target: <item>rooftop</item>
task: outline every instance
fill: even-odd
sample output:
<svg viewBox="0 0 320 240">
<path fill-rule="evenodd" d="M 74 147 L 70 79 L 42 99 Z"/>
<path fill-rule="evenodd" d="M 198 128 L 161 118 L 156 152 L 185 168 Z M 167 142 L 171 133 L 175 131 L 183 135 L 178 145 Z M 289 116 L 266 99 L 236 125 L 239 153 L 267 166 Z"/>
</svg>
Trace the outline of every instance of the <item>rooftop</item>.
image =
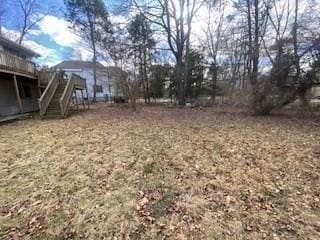
<svg viewBox="0 0 320 240">
<path fill-rule="evenodd" d="M 1 35 L 0 36 L 0 44 L 7 48 L 17 50 L 28 56 L 32 57 L 36 57 L 40 55 L 39 54 L 28 48 L 13 41 Z"/>
<path fill-rule="evenodd" d="M 67 69 L 84 69 L 93 68 L 93 64 L 92 61 L 88 61 L 74 60 L 66 60 L 54 66 L 54 68 Z M 101 69 L 106 68 L 99 62 L 98 61 L 96 65 L 98 69 Z"/>
<path fill-rule="evenodd" d="M 93 64 L 92 61 L 71 60 L 70 60 L 66 60 L 54 66 L 54 68 L 62 69 L 66 70 L 67 69 L 73 70 L 80 69 L 91 69 L 93 68 Z M 106 67 L 99 62 L 97 62 L 97 69 L 98 69 L 100 73 L 105 73 L 109 75 L 111 77 L 126 77 L 126 75 L 127 73 L 120 68 L 118 67 L 110 66 Z"/>
</svg>

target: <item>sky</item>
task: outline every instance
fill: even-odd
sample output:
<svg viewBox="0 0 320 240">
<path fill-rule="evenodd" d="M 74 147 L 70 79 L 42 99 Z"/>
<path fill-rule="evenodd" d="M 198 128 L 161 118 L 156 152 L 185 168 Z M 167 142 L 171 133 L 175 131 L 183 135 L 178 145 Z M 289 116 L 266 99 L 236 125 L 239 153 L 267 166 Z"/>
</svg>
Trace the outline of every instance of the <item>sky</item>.
<svg viewBox="0 0 320 240">
<path fill-rule="evenodd" d="M 64 60 L 76 59 L 77 60 L 92 60 L 92 54 L 88 46 L 74 31 L 70 28 L 70 24 L 64 19 L 64 7 L 63 0 L 38 0 L 42 5 L 43 11 L 47 11 L 48 7 L 53 8 L 49 15 L 46 15 L 42 21 L 27 36 L 24 42 L 24 45 L 32 49 L 41 55 L 36 61 L 39 65 L 53 66 Z M 201 40 L 204 37 L 208 13 L 208 9 L 202 8 L 194 22 L 192 29 L 194 38 L 192 40 L 195 45 L 201 44 Z M 18 37 L 17 30 L 17 24 L 14 18 L 5 19 L 3 29 L 7 37 L 8 37 L 15 41 Z M 14 0 L 7 0 L 6 12 L 5 16 L 15 16 L 16 7 L 13 5 Z M 114 23 L 125 22 L 126 20 L 120 16 L 111 15 L 110 20 Z M 232 1 L 230 0 L 226 10 L 226 16 L 234 11 Z M 301 0 L 300 11 L 303 11 L 304 2 L 308 0 Z M 109 0 L 108 4 L 112 6 L 112 1 L 115 5 L 118 0 Z"/>
<path fill-rule="evenodd" d="M 23 44 L 40 54 L 40 57 L 35 61 L 40 65 L 44 65 L 53 66 L 64 60 L 70 59 L 89 60 L 93 57 L 88 47 L 70 28 L 70 24 L 63 18 L 64 7 L 63 0 L 42 0 L 41 3 L 45 12 L 48 6 L 54 6 L 54 11 L 50 12 L 50 14 L 45 16 L 43 20 L 27 36 Z M 5 35 L 13 40 L 17 40 L 17 26 L 15 20 L 11 20 L 7 21 L 4 21 L 3 31 Z M 6 7 L 6 16 L 10 15 L 10 11 L 14 11 L 15 8 L 12 2 L 9 0 Z"/>
<path fill-rule="evenodd" d="M 64 60 L 76 59 L 79 60 L 92 60 L 92 54 L 87 44 L 70 28 L 70 24 L 64 19 L 64 12 L 65 10 L 63 0 L 41 0 L 40 2 L 44 10 L 46 10 L 48 6 L 54 7 L 54 11 L 50 12 L 36 27 L 36 29 L 32 30 L 27 36 L 23 44 L 40 54 L 40 57 L 35 61 L 40 65 L 54 66 Z M 18 39 L 17 24 L 13 18 L 4 22 L 4 26 L 3 28 L 6 36 L 14 40 Z M 17 8 L 13 5 L 14 0 L 7 0 L 6 15 L 16 15 L 11 13 Z M 195 36 L 199 36 L 204 30 L 205 25 L 199 23 L 199 25 L 194 28 Z M 126 21 L 121 16 L 116 16 L 112 15 L 110 19 L 113 22 L 121 22 Z M 108 2 L 112 7 L 112 1 L 116 3 L 116 0 L 109 0 Z M 161 38 L 157 35 L 157 39 L 163 39 L 163 37 Z M 199 15 L 204 15 L 204 12 Z"/>
</svg>

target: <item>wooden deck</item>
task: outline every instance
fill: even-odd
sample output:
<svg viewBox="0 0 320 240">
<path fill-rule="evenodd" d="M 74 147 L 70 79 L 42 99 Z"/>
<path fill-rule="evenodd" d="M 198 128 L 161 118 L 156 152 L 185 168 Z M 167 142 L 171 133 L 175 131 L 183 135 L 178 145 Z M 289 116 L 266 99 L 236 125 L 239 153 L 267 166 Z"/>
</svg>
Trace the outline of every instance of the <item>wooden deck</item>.
<svg viewBox="0 0 320 240">
<path fill-rule="evenodd" d="M 70 106 L 71 101 L 74 94 L 76 97 L 76 90 L 81 90 L 82 100 L 84 97 L 83 90 L 85 90 L 87 94 L 86 80 L 76 74 L 72 74 L 67 80 L 63 71 L 57 71 L 53 69 L 46 69 L 37 71 L 35 63 L 11 54 L 0 50 L 0 72 L 8 73 L 12 75 L 12 80 L 14 84 L 14 87 L 17 104 L 19 108 L 18 112 L 22 114 L 26 111 L 22 101 L 18 83 L 17 76 L 24 76 L 29 78 L 36 79 L 35 86 L 38 87 L 40 97 L 36 103 L 39 107 L 41 117 L 47 114 L 48 116 L 48 109 L 55 113 L 58 113 L 61 118 L 67 116 Z M 6 121 L 11 119 L 11 117 L 0 120 Z M 34 106 L 30 102 L 27 106 Z M 14 115 L 12 119 L 16 119 Z"/>
<path fill-rule="evenodd" d="M 35 63 L 32 62 L 19 57 L 15 56 L 3 51 L 0 51 L 0 71 L 2 72 L 19 75 L 24 76 L 31 78 L 37 78 L 37 72 Z"/>
<path fill-rule="evenodd" d="M 52 117 L 66 117 L 68 113 L 73 94 L 76 96 L 75 90 L 81 90 L 82 100 L 84 97 L 82 90 L 86 90 L 86 80 L 78 75 L 73 74 L 69 77 L 67 81 L 66 80 L 63 72 L 55 72 L 52 74 L 48 74 L 47 76 L 50 76 L 50 80 L 45 90 L 41 96 L 39 100 L 40 117 L 43 117 L 49 115 Z M 40 74 L 39 77 L 40 81 L 42 77 L 40 77 L 43 74 Z M 45 72 L 42 73 L 46 76 Z"/>
</svg>

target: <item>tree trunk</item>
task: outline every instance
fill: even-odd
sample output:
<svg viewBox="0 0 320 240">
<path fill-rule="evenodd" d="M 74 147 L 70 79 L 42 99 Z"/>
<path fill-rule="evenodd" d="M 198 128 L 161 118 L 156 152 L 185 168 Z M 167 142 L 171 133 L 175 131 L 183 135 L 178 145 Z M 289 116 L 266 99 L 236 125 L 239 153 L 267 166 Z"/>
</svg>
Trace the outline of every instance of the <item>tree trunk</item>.
<svg viewBox="0 0 320 240">
<path fill-rule="evenodd" d="M 211 98 L 213 103 L 215 102 L 216 94 L 217 77 L 217 64 L 215 63 L 213 64 L 212 73 L 212 87 Z M 216 60 L 215 61 L 216 63 Z"/>
<path fill-rule="evenodd" d="M 145 83 L 146 102 L 149 104 L 151 103 L 150 96 L 149 83 L 149 79 L 147 73 L 147 59 L 146 48 L 144 48 L 143 55 L 143 72 Z"/>
<path fill-rule="evenodd" d="M 254 3 L 255 24 L 254 41 L 254 49 L 252 62 L 253 62 L 252 76 L 252 80 L 251 82 L 254 87 L 257 84 L 258 76 L 259 55 L 259 29 L 260 31 L 259 24 L 259 0 L 255 0 Z"/>
<path fill-rule="evenodd" d="M 184 91 L 187 87 L 187 86 L 189 79 L 189 66 L 190 50 L 190 37 L 189 37 L 190 35 L 189 34 L 186 40 L 186 48 L 184 66 L 185 70 L 184 68 Z M 192 97 L 190 92 L 190 95 L 187 93 L 189 96 L 187 97 Z"/>
<path fill-rule="evenodd" d="M 259 91 L 258 84 L 258 77 L 259 57 L 259 38 L 260 34 L 259 21 L 259 0 L 254 0 L 254 27 L 255 25 L 254 34 L 254 42 L 252 58 L 252 64 L 253 64 L 252 68 L 251 81 L 253 100 L 252 105 L 253 103 L 253 109 L 255 113 L 260 114 L 261 109 L 259 102 L 262 101 L 261 98 Z"/>
<path fill-rule="evenodd" d="M 96 102 L 97 82 L 97 74 L 96 63 L 97 59 L 96 52 L 96 48 L 95 31 L 95 27 L 93 22 L 92 21 L 92 17 L 88 12 L 88 15 L 87 15 L 90 27 L 90 37 L 93 53 L 93 76 L 94 80 L 93 95 L 93 102 Z"/>
<path fill-rule="evenodd" d="M 182 64 L 183 66 L 182 59 L 182 53 L 181 55 L 177 57 L 176 61 L 177 61 L 176 71 L 178 86 L 178 104 L 181 106 L 185 106 L 185 85 L 183 80 L 182 71 Z"/>
<path fill-rule="evenodd" d="M 97 78 L 96 63 L 96 53 L 95 44 L 93 44 L 93 72 L 94 82 L 93 101 L 96 102 L 97 84 Z"/>
<path fill-rule="evenodd" d="M 135 90 L 133 85 L 129 87 L 132 89 L 129 90 L 130 92 L 129 96 L 130 102 L 131 107 L 133 111 L 136 111 L 137 107 L 136 106 L 136 95 Z"/>
<path fill-rule="evenodd" d="M 141 45 L 139 45 L 138 53 L 138 57 L 139 63 L 138 61 L 139 67 L 139 73 L 138 75 L 141 80 L 143 91 L 143 95 L 145 103 L 147 103 L 147 96 L 146 85 L 144 72 L 143 67 L 144 62 L 143 58 L 142 49 Z"/>
<path fill-rule="evenodd" d="M 299 8 L 298 0 L 295 0 L 295 17 L 293 30 L 293 34 L 294 50 L 295 65 L 296 69 L 296 74 L 295 79 L 297 83 L 299 79 L 301 71 L 300 66 L 300 60 L 298 52 L 298 39 L 297 35 L 298 27 L 298 6 Z"/>
<path fill-rule="evenodd" d="M 18 44 L 22 45 L 22 43 L 24 39 L 26 32 L 23 30 L 18 40 Z"/>
<path fill-rule="evenodd" d="M 251 4 L 250 0 L 248 0 L 246 1 L 247 7 L 247 16 L 248 34 L 248 46 L 249 50 L 248 57 L 249 55 L 247 62 L 247 69 L 250 82 L 251 84 L 252 78 L 252 64 L 253 52 L 253 48 L 252 25 L 251 8 Z"/>
</svg>

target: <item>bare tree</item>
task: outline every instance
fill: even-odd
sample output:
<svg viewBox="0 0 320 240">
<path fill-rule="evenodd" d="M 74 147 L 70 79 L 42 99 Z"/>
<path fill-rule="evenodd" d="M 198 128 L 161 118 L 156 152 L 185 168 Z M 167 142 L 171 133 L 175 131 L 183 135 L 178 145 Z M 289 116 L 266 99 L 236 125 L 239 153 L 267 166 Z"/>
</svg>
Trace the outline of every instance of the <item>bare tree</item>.
<svg viewBox="0 0 320 240">
<path fill-rule="evenodd" d="M 300 77 L 301 70 L 300 67 L 300 60 L 298 50 L 298 17 L 299 1 L 297 0 L 295 0 L 295 9 L 293 30 L 292 33 L 294 49 L 294 62 L 296 69 L 296 75 L 295 77 L 297 82 Z"/>
<path fill-rule="evenodd" d="M 301 59 L 307 54 L 313 51 L 314 47 L 319 42 L 305 39 L 302 43 L 298 36 L 298 29 L 300 29 L 300 25 L 298 13 L 299 5 L 298 1 L 280 0 L 282 1 L 274 0 L 266 1 L 264 1 L 265 8 L 264 17 L 264 26 L 260 27 L 261 31 L 260 36 L 264 46 L 264 51 L 269 59 L 271 67 L 270 71 L 262 77 L 258 79 L 253 91 L 254 97 L 253 108 L 255 113 L 260 114 L 269 114 L 273 109 L 282 107 L 292 102 L 298 97 L 304 100 L 306 91 L 312 87 L 312 82 L 306 77 L 301 75 Z"/>
<path fill-rule="evenodd" d="M 127 41 L 128 37 L 127 29 L 119 25 L 115 25 L 114 27 L 113 25 L 113 33 L 110 38 L 105 38 L 102 40 L 100 48 L 104 50 L 100 53 L 99 51 L 101 57 L 107 62 L 111 60 L 116 67 L 120 67 L 122 68 L 127 55 L 128 45 Z"/>
<path fill-rule="evenodd" d="M 211 82 L 212 86 L 211 95 L 212 101 L 214 102 L 216 95 L 217 82 L 218 72 L 218 53 L 220 49 L 221 45 L 221 38 L 223 34 L 223 26 L 225 19 L 225 10 L 226 4 L 225 0 L 221 0 L 218 5 L 216 1 L 209 1 L 206 5 L 208 9 L 208 16 L 207 29 L 205 30 L 206 34 L 206 38 L 205 47 L 207 47 L 210 61 Z"/>
<path fill-rule="evenodd" d="M 36 27 L 37 24 L 42 21 L 45 17 L 45 16 L 49 14 L 50 9 L 45 10 L 41 4 L 41 1 L 37 0 L 15 0 L 17 1 L 17 5 L 19 17 L 19 21 L 20 35 L 17 41 L 20 44 L 22 44 L 27 34 Z"/>
<path fill-rule="evenodd" d="M 179 0 L 175 1 L 171 0 L 161 0 L 145 2 L 141 4 L 136 0 L 134 0 L 136 6 L 140 11 L 152 23 L 160 27 L 166 35 L 167 41 L 170 49 L 175 58 L 176 64 L 176 76 L 178 84 L 178 101 L 181 106 L 185 105 L 185 94 L 186 80 L 184 77 L 184 72 L 186 71 L 188 64 L 188 55 L 191 32 L 191 28 L 194 17 L 204 2 L 203 0 Z M 184 56 L 187 56 L 185 67 L 183 63 Z"/>
<path fill-rule="evenodd" d="M 127 25 L 123 24 L 114 25 L 112 37 L 108 38 L 104 38 L 99 47 L 105 51 L 100 56 L 107 61 L 113 60 L 112 61 L 115 66 L 110 68 L 113 70 L 108 73 L 107 72 L 108 76 L 112 75 L 112 84 L 117 94 L 118 95 L 113 97 L 118 97 L 122 100 L 123 97 L 127 97 L 130 103 L 131 108 L 135 111 L 136 109 L 136 103 L 139 96 L 140 98 L 141 87 L 143 83 L 143 79 L 138 75 L 141 74 L 141 54 L 136 52 L 132 53 L 132 48 L 138 47 L 139 51 L 139 44 L 135 45 L 132 41 L 130 34 L 130 24 Z M 138 36 L 139 38 L 142 36 Z"/>
<path fill-rule="evenodd" d="M 120 81 L 118 82 L 123 90 L 122 90 L 124 94 L 128 97 L 130 105 L 133 111 L 136 111 L 137 99 L 138 99 L 141 87 L 141 82 L 139 78 L 137 77 L 136 73 L 132 72 L 134 73 L 129 74 L 126 78 L 122 78 L 118 80 Z"/>
<path fill-rule="evenodd" d="M 231 29 L 231 31 L 225 33 L 221 41 L 225 42 L 224 45 L 224 49 L 227 49 L 227 53 L 225 50 L 221 53 L 227 55 L 227 60 L 222 64 L 223 70 L 224 81 L 227 81 L 225 91 L 229 96 L 231 100 L 236 91 L 241 92 L 247 89 L 247 74 L 246 70 L 247 64 L 246 66 L 247 60 L 247 46 L 244 40 L 245 36 L 246 37 L 244 32 L 242 31 L 240 35 L 236 33 L 234 29 Z"/>
<path fill-rule="evenodd" d="M 265 30 L 267 18 L 267 13 L 268 9 L 263 0 L 247 0 L 243 1 L 238 1 L 238 10 L 246 19 L 246 23 L 242 30 L 246 32 L 245 36 L 248 36 L 243 40 L 247 45 L 247 58 L 246 69 L 250 83 L 252 91 L 252 104 L 254 111 L 256 111 L 255 107 L 258 100 L 258 92 L 259 88 L 258 84 L 259 70 L 259 66 L 261 53 L 260 48 L 263 37 L 265 33 Z"/>
<path fill-rule="evenodd" d="M 129 100 L 130 105 L 133 111 L 136 111 L 136 106 L 137 100 L 140 95 L 141 88 L 142 82 L 138 75 L 139 69 L 137 60 L 137 56 L 131 56 L 127 55 L 125 59 L 123 60 L 123 64 L 122 64 L 119 72 L 118 70 L 114 79 L 114 85 L 119 89 L 123 96 L 128 98 Z M 129 70 L 127 72 L 123 71 L 124 68 L 128 69 L 127 64 L 134 66 Z"/>
<path fill-rule="evenodd" d="M 97 43 L 102 41 L 106 36 L 112 33 L 111 28 L 111 24 L 109 21 L 109 17 L 108 12 L 106 6 L 102 0 L 65 0 L 64 2 L 67 8 L 66 15 L 68 21 L 72 23 L 74 29 L 79 32 L 82 37 L 88 41 L 90 45 L 93 52 L 93 68 L 94 84 L 93 93 L 94 91 L 93 101 L 96 101 L 97 84 L 97 69 L 96 65 L 97 59 Z"/>
<path fill-rule="evenodd" d="M 132 55 L 137 55 L 138 59 L 139 69 L 139 77 L 141 78 L 143 87 L 144 97 L 146 103 L 151 103 L 150 94 L 150 81 L 148 72 L 150 71 L 151 62 L 154 58 L 154 50 L 152 50 L 155 45 L 155 41 L 153 38 L 153 32 L 150 27 L 150 25 L 143 15 L 137 14 L 130 23 L 128 27 L 130 45 L 130 51 Z"/>
</svg>

